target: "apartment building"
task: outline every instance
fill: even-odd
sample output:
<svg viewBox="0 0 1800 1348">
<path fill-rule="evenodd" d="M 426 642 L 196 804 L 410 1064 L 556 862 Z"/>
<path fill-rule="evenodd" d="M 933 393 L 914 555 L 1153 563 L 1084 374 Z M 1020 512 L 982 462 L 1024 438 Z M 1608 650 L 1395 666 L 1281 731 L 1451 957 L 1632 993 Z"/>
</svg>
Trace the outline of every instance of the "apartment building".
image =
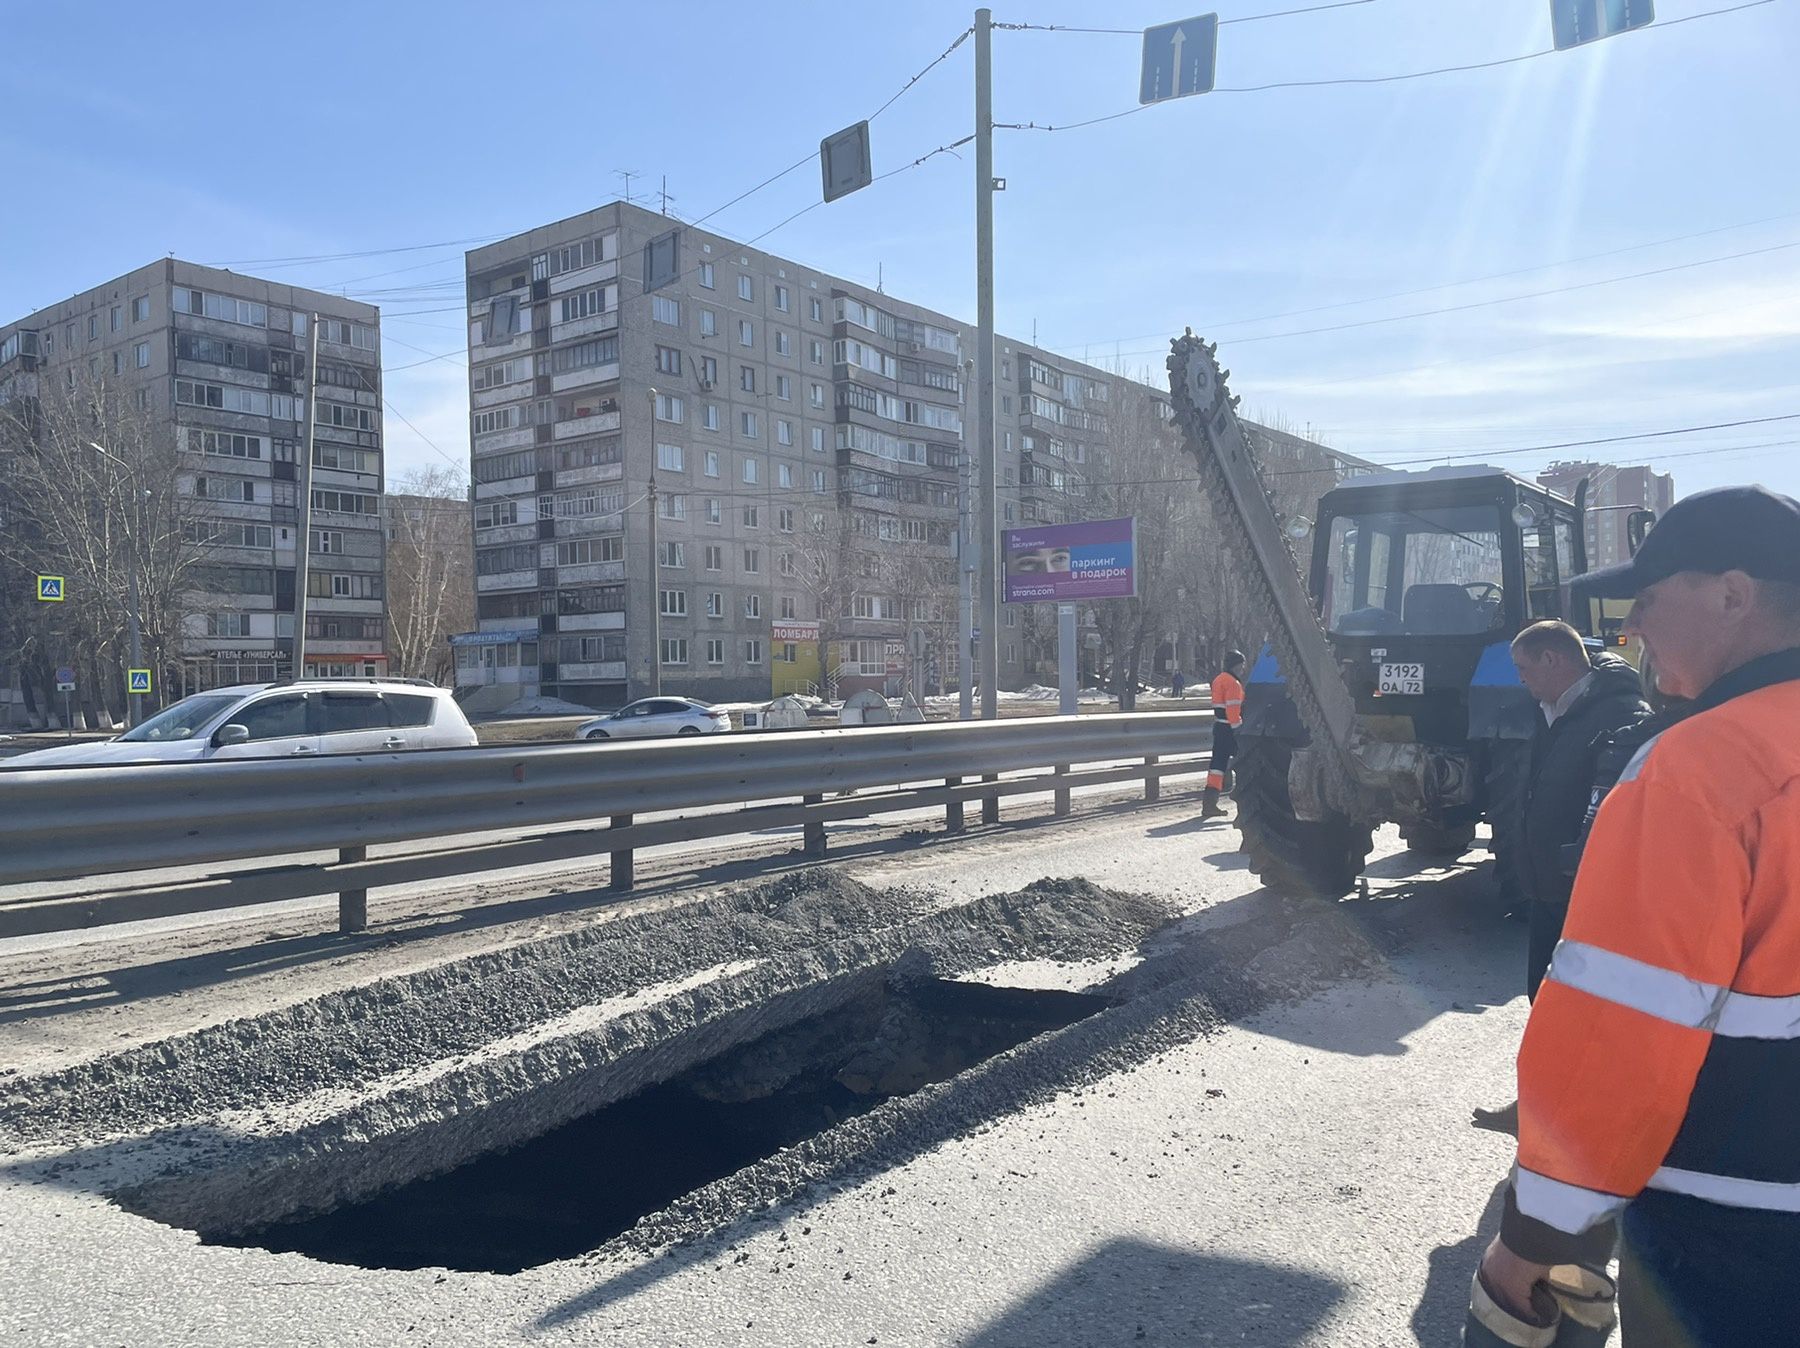
<svg viewBox="0 0 1800 1348">
<path fill-rule="evenodd" d="M 607 707 L 648 693 L 656 659 L 663 691 L 714 700 L 760 700 L 789 690 L 954 687 L 965 671 L 957 617 L 959 495 L 967 491 L 963 422 L 974 348 L 969 324 L 621 201 L 470 251 L 467 266 L 477 629 L 457 637 L 458 683 L 475 709 L 540 695 Z M 1120 400 L 1167 398 L 1153 389 L 1001 336 L 996 347 L 997 446 L 1002 525 L 1088 517 L 1087 477 L 1107 456 Z M 1029 672 L 1025 642 L 1001 635 L 1002 684 L 1015 687 Z"/>
<path fill-rule="evenodd" d="M 0 402 L 76 398 L 84 388 L 108 387 L 128 413 L 146 419 L 150 435 L 172 437 L 180 455 L 175 491 L 204 503 L 184 513 L 202 557 L 199 588 L 189 597 L 176 668 L 163 670 L 161 690 L 170 694 L 292 675 L 295 595 L 300 523 L 300 456 L 305 434 L 311 315 L 319 315 L 318 415 L 314 438 L 305 674 L 362 675 L 386 673 L 383 542 L 380 516 L 383 477 L 379 310 L 366 304 L 174 259 L 163 259 L 0 327 Z"/>
<path fill-rule="evenodd" d="M 1645 465 L 1623 466 L 1587 461 L 1554 463 L 1536 477 L 1539 484 L 1572 499 L 1584 478 L 1588 483 L 1585 531 L 1589 567 L 1597 568 L 1628 560 L 1631 554 L 1627 531 L 1629 517 L 1634 508 L 1652 509 L 1659 517 L 1674 503 L 1675 493 L 1672 474 L 1657 473 Z"/>
</svg>

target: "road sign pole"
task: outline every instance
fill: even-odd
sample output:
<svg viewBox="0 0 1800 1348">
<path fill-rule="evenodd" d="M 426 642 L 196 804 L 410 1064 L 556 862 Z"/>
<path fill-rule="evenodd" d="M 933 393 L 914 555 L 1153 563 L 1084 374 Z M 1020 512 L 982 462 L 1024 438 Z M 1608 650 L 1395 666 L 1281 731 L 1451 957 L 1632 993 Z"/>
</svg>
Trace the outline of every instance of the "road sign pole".
<svg viewBox="0 0 1800 1348">
<path fill-rule="evenodd" d="M 129 637 L 130 667 L 135 669 L 143 667 L 141 640 L 140 603 L 140 584 L 138 570 L 137 530 L 133 528 L 128 567 L 129 575 Z M 131 726 L 135 727 L 142 722 L 144 705 L 143 694 L 128 693 L 128 718 Z"/>
<path fill-rule="evenodd" d="M 62 695 L 64 706 L 65 738 L 73 740 L 73 728 L 71 702 L 71 693 L 65 690 Z"/>
<path fill-rule="evenodd" d="M 978 534 L 979 586 L 974 620 L 979 629 L 981 718 L 997 718 L 999 609 L 996 570 L 998 547 L 997 466 L 994 403 L 994 356 L 993 195 L 991 69 L 991 10 L 981 7 L 975 12 L 975 64 L 976 206 L 978 326 L 976 361 L 975 440 L 978 454 L 979 488 Z"/>
<path fill-rule="evenodd" d="M 301 448 L 302 462 L 299 468 L 298 498 L 299 518 L 297 531 L 293 607 L 294 631 L 291 649 L 291 678 L 298 679 L 305 677 L 306 633 L 310 571 L 310 549 L 312 470 L 316 435 L 318 383 L 317 375 L 320 314 L 314 311 L 309 317 L 309 344 L 305 428 Z"/>
<path fill-rule="evenodd" d="M 1078 672 L 1076 606 L 1071 603 L 1058 604 L 1059 713 L 1063 715 L 1075 715 L 1078 710 Z"/>
</svg>

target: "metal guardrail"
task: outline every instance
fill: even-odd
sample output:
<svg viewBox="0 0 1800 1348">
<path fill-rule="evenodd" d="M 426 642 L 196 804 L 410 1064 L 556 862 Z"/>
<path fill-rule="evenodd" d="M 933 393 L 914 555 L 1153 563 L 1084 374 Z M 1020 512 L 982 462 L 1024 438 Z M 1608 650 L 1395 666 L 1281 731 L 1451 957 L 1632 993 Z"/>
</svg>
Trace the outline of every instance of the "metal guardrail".
<svg viewBox="0 0 1800 1348">
<path fill-rule="evenodd" d="M 1054 791 L 1057 814 L 1067 814 L 1071 787 L 1141 779 L 1155 800 L 1162 775 L 1193 772 L 1195 764 L 1161 760 L 1201 753 L 1210 744 L 1210 712 L 1172 712 L 837 729 L 794 735 L 722 735 L 644 743 L 579 743 L 222 762 L 56 768 L 0 767 L 0 887 L 335 850 L 338 862 L 243 870 L 197 880 L 174 879 L 114 896 L 0 899 L 0 938 L 337 892 L 342 931 L 366 927 L 367 888 L 607 852 L 615 891 L 633 887 L 633 850 L 645 846 L 800 824 L 807 853 L 823 856 L 828 821 L 941 805 L 950 831 L 961 829 L 965 802 L 980 801 L 984 822 L 996 822 L 1002 795 Z M 453 841 L 469 834 L 604 820 L 606 827 L 459 846 Z M 369 846 L 448 839 L 448 848 L 369 860 Z M 637 824 L 638 815 L 734 805 L 735 810 Z M 826 801 L 828 795 L 876 787 L 896 788 L 876 795 Z M 1140 759 L 1129 767 L 1075 768 Z"/>
</svg>

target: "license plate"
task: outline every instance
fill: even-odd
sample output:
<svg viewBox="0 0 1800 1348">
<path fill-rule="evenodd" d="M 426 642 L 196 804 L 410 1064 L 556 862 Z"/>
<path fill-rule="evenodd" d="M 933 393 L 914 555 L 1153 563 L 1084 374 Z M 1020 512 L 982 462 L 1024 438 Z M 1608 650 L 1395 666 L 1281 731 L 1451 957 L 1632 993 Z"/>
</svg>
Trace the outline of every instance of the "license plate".
<svg viewBox="0 0 1800 1348">
<path fill-rule="evenodd" d="M 1383 695 L 1422 695 L 1424 691 L 1424 667 L 1422 663 L 1384 663 L 1379 666 L 1378 692 Z"/>
</svg>

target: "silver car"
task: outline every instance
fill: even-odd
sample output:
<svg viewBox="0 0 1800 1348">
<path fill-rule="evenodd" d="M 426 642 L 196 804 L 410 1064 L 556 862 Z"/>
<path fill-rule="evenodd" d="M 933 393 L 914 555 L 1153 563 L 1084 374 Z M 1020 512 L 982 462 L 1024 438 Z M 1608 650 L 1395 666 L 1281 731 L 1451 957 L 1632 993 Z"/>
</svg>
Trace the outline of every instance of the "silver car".
<svg viewBox="0 0 1800 1348">
<path fill-rule="evenodd" d="M 581 740 L 692 735 L 729 732 L 731 728 L 729 713 L 694 699 L 679 697 L 650 697 L 633 702 L 612 713 L 584 722 L 577 728 L 576 737 Z"/>
<path fill-rule="evenodd" d="M 478 738 L 448 690 L 404 680 L 353 680 L 305 679 L 282 684 L 233 686 L 191 695 L 164 709 L 112 740 L 50 748 L 7 760 L 8 766 L 38 767 L 309 756 L 475 746 Z"/>
</svg>

